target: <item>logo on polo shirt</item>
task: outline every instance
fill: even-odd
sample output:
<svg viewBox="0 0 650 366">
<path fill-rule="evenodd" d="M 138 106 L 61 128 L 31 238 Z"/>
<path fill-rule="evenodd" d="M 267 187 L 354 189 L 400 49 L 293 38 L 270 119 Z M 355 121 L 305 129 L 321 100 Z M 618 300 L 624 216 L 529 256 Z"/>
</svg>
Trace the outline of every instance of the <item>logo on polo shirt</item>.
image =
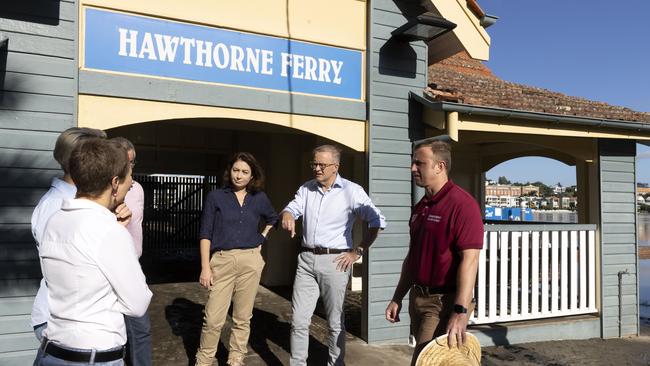
<svg viewBox="0 0 650 366">
<path fill-rule="evenodd" d="M 441 221 L 441 216 L 432 214 L 429 214 L 427 218 L 427 221 L 436 222 L 436 223 Z"/>
</svg>

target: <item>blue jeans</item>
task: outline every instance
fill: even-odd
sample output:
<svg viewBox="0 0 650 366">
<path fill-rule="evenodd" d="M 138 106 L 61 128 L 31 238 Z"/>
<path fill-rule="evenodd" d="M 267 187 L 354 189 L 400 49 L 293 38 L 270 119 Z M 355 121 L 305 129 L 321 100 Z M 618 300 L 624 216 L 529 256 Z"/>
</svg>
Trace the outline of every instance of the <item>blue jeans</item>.
<svg viewBox="0 0 650 366">
<path fill-rule="evenodd" d="M 35 326 L 34 329 L 33 327 L 35 335 L 39 342 L 42 342 L 43 340 L 43 332 L 47 327 L 47 322 Z"/>
<path fill-rule="evenodd" d="M 35 335 L 39 342 L 40 343 L 42 343 L 43 339 L 43 332 L 47 327 L 47 322 L 38 325 L 33 328 L 34 330 Z M 36 358 L 33 364 L 33 366 L 37 366 L 39 361 L 42 356 L 42 347 L 39 347 Z"/>
<path fill-rule="evenodd" d="M 33 365 L 42 366 L 79 366 L 84 365 L 107 366 L 124 366 L 124 362 L 122 359 L 106 362 L 102 362 L 84 363 L 67 361 L 42 352 L 41 349 L 44 347 L 41 345 L 35 361 Z M 59 345 L 59 347 L 64 348 L 69 350 L 82 351 L 89 351 L 87 350 L 67 347 L 63 347 Z M 122 347 L 111 348 L 103 351 L 109 351 L 116 350 Z"/>
<path fill-rule="evenodd" d="M 127 364 L 131 366 L 152 366 L 152 350 L 150 326 L 150 320 L 148 312 L 140 318 L 125 316 L 125 323 L 128 341 L 127 346 Z"/>
</svg>

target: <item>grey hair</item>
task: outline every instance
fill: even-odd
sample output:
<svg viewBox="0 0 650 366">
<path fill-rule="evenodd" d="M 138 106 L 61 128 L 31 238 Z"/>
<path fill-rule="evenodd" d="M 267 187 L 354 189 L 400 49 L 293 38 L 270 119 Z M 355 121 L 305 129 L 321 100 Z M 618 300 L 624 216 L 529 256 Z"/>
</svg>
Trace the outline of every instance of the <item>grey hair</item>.
<svg viewBox="0 0 650 366">
<path fill-rule="evenodd" d="M 82 127 L 72 127 L 62 132 L 57 139 L 55 145 L 53 153 L 54 158 L 60 165 L 62 169 L 66 174 L 69 173 L 69 162 L 72 151 L 86 141 L 95 138 L 105 139 L 107 136 L 105 132 L 98 129 Z"/>
<path fill-rule="evenodd" d="M 331 154 L 333 158 L 336 162 L 338 164 L 340 163 L 341 149 L 334 145 L 325 144 L 327 145 L 322 145 L 315 148 L 314 148 L 312 152 L 312 156 L 314 156 L 318 153 L 327 152 L 331 153 Z"/>
<path fill-rule="evenodd" d="M 115 137 L 110 139 L 119 145 L 125 150 L 127 151 L 127 152 L 132 150 L 135 154 L 135 148 L 132 142 L 129 140 L 123 137 L 119 136 L 120 137 Z"/>
</svg>

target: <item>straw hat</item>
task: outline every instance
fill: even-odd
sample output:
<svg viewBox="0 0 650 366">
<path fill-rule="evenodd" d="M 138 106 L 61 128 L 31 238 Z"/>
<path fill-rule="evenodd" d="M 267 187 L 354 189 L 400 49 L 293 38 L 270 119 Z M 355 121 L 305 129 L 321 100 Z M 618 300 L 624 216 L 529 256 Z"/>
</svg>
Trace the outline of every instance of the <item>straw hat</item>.
<svg viewBox="0 0 650 366">
<path fill-rule="evenodd" d="M 416 366 L 479 366 L 481 358 L 481 350 L 479 341 L 475 336 L 467 332 L 466 335 L 466 341 L 460 348 L 454 347 L 450 349 L 447 345 L 447 334 L 437 337 L 427 344 L 420 353 L 416 362 Z"/>
</svg>

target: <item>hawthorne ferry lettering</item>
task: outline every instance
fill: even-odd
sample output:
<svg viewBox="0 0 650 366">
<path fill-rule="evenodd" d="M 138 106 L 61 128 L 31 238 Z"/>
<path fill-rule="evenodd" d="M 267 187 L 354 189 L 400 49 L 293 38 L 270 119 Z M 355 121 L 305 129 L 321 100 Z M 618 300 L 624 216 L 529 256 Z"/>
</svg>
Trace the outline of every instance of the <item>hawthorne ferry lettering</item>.
<svg viewBox="0 0 650 366">
<path fill-rule="evenodd" d="M 302 41 L 187 23 L 91 8 L 85 8 L 84 50 L 83 69 L 98 70 L 170 78 L 190 82 L 206 82 L 224 85 L 361 100 L 363 95 L 363 51 Z"/>
<path fill-rule="evenodd" d="M 271 50 L 230 45 L 224 43 L 147 32 L 141 32 L 132 29 L 118 28 L 119 36 L 119 56 L 175 63 L 179 54 L 183 64 L 230 70 L 235 71 L 269 75 L 273 75 L 274 52 Z M 342 61 L 314 57 L 306 55 L 288 53 L 282 52 L 280 57 L 281 61 L 280 76 L 328 83 L 341 84 L 341 71 L 343 67 Z"/>
</svg>

